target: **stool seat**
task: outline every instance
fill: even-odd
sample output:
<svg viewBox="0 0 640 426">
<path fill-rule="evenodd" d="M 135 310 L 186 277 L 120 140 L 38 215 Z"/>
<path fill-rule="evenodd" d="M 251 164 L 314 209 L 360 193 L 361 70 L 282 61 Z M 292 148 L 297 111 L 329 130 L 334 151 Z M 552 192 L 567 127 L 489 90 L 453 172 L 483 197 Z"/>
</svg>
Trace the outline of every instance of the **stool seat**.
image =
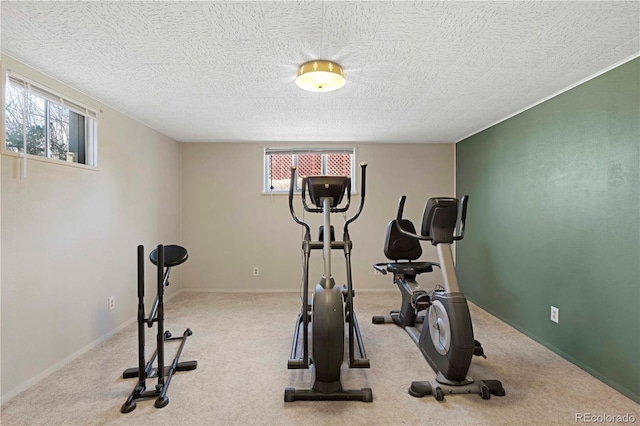
<svg viewBox="0 0 640 426">
<path fill-rule="evenodd" d="M 165 245 L 164 248 L 164 267 L 170 267 L 177 266 L 185 262 L 188 258 L 188 254 L 187 250 L 183 247 L 178 245 Z M 155 265 L 157 265 L 158 259 L 158 249 L 156 248 L 150 253 L 149 257 L 151 262 Z"/>
<path fill-rule="evenodd" d="M 427 262 L 400 262 L 398 263 L 388 263 L 386 267 L 387 271 L 392 273 L 404 275 L 416 275 L 427 272 L 433 272 L 433 265 L 437 266 L 437 263 Z"/>
</svg>

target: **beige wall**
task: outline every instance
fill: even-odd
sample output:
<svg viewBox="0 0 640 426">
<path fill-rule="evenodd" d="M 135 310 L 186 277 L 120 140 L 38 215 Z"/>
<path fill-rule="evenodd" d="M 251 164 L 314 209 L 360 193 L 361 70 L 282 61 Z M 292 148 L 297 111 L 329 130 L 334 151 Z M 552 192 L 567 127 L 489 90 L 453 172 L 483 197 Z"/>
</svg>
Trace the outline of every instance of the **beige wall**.
<svg viewBox="0 0 640 426">
<path fill-rule="evenodd" d="M 147 254 L 156 244 L 180 243 L 180 148 L 177 142 L 7 57 L 2 57 L 2 86 L 6 69 L 10 69 L 100 110 L 99 117 L 99 171 L 91 170 L 29 159 L 26 179 L 20 179 L 20 160 L 13 156 L 2 154 L 1 163 L 1 309 L 2 339 L 1 367 L 2 397 L 4 401 L 101 340 L 136 316 L 136 246 L 144 243 Z M 147 261 L 147 294 L 153 294 L 153 268 Z M 171 293 L 179 290 L 180 278 L 179 269 L 172 276 Z M 110 296 L 116 296 L 116 310 L 107 311 L 107 301 Z M 136 342 L 131 342 L 132 352 L 136 352 Z"/>
<path fill-rule="evenodd" d="M 183 283 L 185 290 L 234 291 L 295 291 L 300 287 L 302 227 L 294 223 L 289 214 L 287 197 L 283 195 L 262 195 L 263 147 L 285 147 L 287 144 L 268 144 L 181 144 L 182 162 L 182 239 L 190 254 L 190 261 L 183 267 Z M 390 276 L 374 276 L 372 263 L 384 261 L 383 246 L 387 222 L 395 217 L 399 196 L 408 195 L 405 216 L 419 223 L 426 200 L 432 196 L 454 196 L 454 144 L 357 144 L 357 162 L 368 162 L 366 200 L 362 216 L 349 227 L 354 246 L 352 256 L 354 289 L 394 290 Z M 334 275 L 340 284 L 344 284 L 344 257 L 341 251 L 334 251 L 332 258 Z M 313 252 L 311 282 L 317 281 L 322 273 L 322 253 Z M 312 226 L 312 238 L 316 239 L 322 215 L 306 213 L 306 219 Z M 343 219 L 332 216 L 338 238 L 342 235 Z M 436 260 L 436 251 L 426 244 L 424 255 Z M 422 280 L 428 284 L 435 284 L 436 274 Z M 253 266 L 259 267 L 260 276 L 252 276 Z M 354 200 L 353 213 L 360 199 L 357 195 Z M 301 211 L 298 198 L 297 210 Z"/>
</svg>

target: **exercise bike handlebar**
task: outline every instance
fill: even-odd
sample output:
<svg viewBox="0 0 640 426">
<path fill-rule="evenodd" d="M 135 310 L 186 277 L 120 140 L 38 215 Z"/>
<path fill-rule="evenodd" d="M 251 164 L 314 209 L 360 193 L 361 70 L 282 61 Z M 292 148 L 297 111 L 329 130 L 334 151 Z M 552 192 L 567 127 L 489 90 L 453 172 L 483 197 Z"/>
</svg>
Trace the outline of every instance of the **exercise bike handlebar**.
<svg viewBox="0 0 640 426">
<path fill-rule="evenodd" d="M 405 201 L 406 201 L 406 196 L 402 195 L 399 202 L 397 216 L 397 227 L 400 233 L 420 240 L 432 241 L 434 237 L 430 236 L 424 236 L 413 233 L 408 231 L 402 227 L 402 219 Z M 460 233 L 453 236 L 453 240 L 457 241 L 463 239 L 464 235 L 466 218 L 467 207 L 469 196 L 464 194 L 460 201 L 461 216 L 460 217 Z"/>
<path fill-rule="evenodd" d="M 459 240 L 463 239 L 464 235 L 466 219 L 467 209 L 467 205 L 469 197 L 468 195 L 464 195 L 461 200 L 461 210 L 460 229 L 460 233 L 458 236 L 454 236 L 454 240 Z"/>
</svg>

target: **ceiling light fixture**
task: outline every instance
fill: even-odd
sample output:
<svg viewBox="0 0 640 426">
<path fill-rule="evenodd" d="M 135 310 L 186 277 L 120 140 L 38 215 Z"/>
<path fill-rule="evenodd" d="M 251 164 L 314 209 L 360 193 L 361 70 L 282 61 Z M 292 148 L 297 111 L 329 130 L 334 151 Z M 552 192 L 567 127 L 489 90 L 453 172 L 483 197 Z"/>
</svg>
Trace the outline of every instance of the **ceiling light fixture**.
<svg viewBox="0 0 640 426">
<path fill-rule="evenodd" d="M 341 66 L 333 62 L 325 60 L 315 60 L 303 64 L 299 67 L 296 80 L 297 86 L 305 90 L 315 92 L 330 92 L 341 88 L 345 83 L 344 75 Z"/>
</svg>

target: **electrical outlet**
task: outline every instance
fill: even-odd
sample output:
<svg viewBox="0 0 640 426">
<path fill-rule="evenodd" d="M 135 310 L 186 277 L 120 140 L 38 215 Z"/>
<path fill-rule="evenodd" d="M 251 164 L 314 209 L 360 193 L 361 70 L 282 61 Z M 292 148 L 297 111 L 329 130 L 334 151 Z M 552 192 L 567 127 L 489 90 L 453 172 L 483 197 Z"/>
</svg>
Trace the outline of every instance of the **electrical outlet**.
<svg viewBox="0 0 640 426">
<path fill-rule="evenodd" d="M 552 306 L 551 305 L 551 310 L 550 317 L 551 321 L 556 322 L 554 323 L 559 323 L 559 308 Z"/>
<path fill-rule="evenodd" d="M 108 310 L 110 311 L 115 309 L 115 296 L 111 296 L 113 297 L 109 297 L 108 302 Z"/>
<path fill-rule="evenodd" d="M 254 267 L 253 270 L 253 275 L 255 276 L 259 276 L 259 269 L 258 267 Z"/>
</svg>

